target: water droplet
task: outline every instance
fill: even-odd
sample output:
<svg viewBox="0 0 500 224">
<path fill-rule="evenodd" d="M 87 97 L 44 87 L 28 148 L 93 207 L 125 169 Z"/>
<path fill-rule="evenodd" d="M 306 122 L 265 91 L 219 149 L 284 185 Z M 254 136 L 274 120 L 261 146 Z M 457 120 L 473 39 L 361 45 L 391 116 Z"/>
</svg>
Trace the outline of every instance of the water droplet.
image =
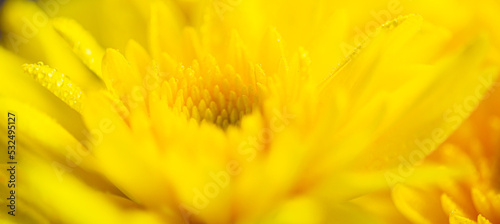
<svg viewBox="0 0 500 224">
<path fill-rule="evenodd" d="M 63 90 L 63 94 L 62 95 L 63 99 L 67 99 L 68 95 L 69 95 L 67 90 Z"/>
<path fill-rule="evenodd" d="M 40 80 L 44 79 L 45 74 L 42 72 L 37 72 L 37 78 Z"/>
</svg>

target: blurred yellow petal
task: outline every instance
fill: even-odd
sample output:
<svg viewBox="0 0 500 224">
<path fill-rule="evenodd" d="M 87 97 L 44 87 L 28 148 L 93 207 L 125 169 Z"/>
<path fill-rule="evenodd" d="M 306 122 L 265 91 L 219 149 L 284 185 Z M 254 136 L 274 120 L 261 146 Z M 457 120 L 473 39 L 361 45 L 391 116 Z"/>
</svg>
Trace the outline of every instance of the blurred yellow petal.
<svg viewBox="0 0 500 224">
<path fill-rule="evenodd" d="M 35 63 L 41 61 L 45 62 L 58 69 L 64 73 L 71 74 L 72 79 L 84 88 L 95 88 L 99 80 L 90 73 L 74 54 L 57 32 L 53 29 L 51 18 L 32 1 L 16 0 L 9 0 L 2 6 L 1 21 L 2 32 L 8 34 L 3 40 L 3 45 L 8 49 L 24 57 L 26 62 Z M 36 52 L 30 49 L 38 49 Z"/>
<path fill-rule="evenodd" d="M 49 1 L 8 0 L 3 7 L 0 16 L 3 44 L 0 49 L 1 75 L 7 82 L 0 91 L 1 112 L 15 111 L 19 116 L 15 138 L 10 128 L 1 138 L 4 146 L 15 144 L 11 138 L 20 139 L 15 152 L 19 154 L 18 213 L 21 222 L 60 223 L 416 223 L 480 223 L 499 222 L 498 172 L 500 115 L 497 105 L 500 95 L 495 93 L 500 58 L 497 26 L 499 5 L 491 0 L 482 0 L 472 3 L 449 0 L 437 3 L 429 1 L 323 1 L 154 0 L 140 1 L 95 0 Z M 2 171 L 0 179 L 13 178 Z M 3 202 L 10 197 L 2 191 Z"/>
</svg>

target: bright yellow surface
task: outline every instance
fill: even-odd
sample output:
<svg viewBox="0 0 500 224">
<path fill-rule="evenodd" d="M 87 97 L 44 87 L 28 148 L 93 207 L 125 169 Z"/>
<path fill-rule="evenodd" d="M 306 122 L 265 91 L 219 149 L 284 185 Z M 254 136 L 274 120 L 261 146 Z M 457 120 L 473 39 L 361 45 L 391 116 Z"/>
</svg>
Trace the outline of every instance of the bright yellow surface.
<svg viewBox="0 0 500 224">
<path fill-rule="evenodd" d="M 5 206 L 8 198 L 6 153 L 1 152 L 0 191 L 0 223 L 278 223 L 289 224 L 309 223 L 500 223 L 500 98 L 498 78 L 500 62 L 500 2 L 493 0 L 462 1 L 458 0 L 294 1 L 274 0 L 42 0 L 6 0 L 0 12 L 1 43 L 0 48 L 0 113 L 17 112 L 17 208 L 15 217 L 8 215 Z M 7 131 L 1 131 L 2 147 L 7 148 Z M 1 118 L 0 127 L 7 127 L 7 118 Z"/>
</svg>

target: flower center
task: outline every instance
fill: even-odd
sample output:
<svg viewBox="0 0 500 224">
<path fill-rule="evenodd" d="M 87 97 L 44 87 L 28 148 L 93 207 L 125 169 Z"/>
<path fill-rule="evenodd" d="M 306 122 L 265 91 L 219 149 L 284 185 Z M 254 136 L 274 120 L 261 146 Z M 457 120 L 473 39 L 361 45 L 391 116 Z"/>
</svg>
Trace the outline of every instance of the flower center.
<svg viewBox="0 0 500 224">
<path fill-rule="evenodd" d="M 249 66 L 240 73 L 239 75 L 231 65 L 226 65 L 222 71 L 212 58 L 208 58 L 200 64 L 195 60 L 189 68 L 182 65 L 177 66 L 176 71 L 167 75 L 166 79 L 161 86 L 161 96 L 166 97 L 169 107 L 183 116 L 188 119 L 193 119 L 198 122 L 210 122 L 225 129 L 230 125 L 238 125 L 243 116 L 250 113 L 259 105 L 260 95 L 258 90 L 264 88 L 255 79 L 264 75 L 261 68 L 257 66 Z"/>
</svg>

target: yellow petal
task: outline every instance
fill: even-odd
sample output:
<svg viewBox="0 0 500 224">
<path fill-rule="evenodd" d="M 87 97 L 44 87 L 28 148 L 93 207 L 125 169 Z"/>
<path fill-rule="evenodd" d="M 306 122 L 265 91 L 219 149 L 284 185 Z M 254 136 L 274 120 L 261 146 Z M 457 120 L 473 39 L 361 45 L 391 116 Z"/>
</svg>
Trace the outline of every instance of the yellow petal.
<svg viewBox="0 0 500 224">
<path fill-rule="evenodd" d="M 435 198 L 426 198 L 425 193 L 409 187 L 402 185 L 398 185 L 393 188 L 392 195 L 393 199 L 396 206 L 409 220 L 415 223 L 446 223 L 446 218 L 441 211 L 441 207 L 439 206 L 439 202 L 435 201 Z"/>
<path fill-rule="evenodd" d="M 104 51 L 94 38 L 76 22 L 70 19 L 62 18 L 58 18 L 53 20 L 54 29 L 66 40 L 75 53 L 85 65 L 99 77 L 101 77 L 101 65 L 102 59 L 104 55 Z"/>
<path fill-rule="evenodd" d="M 77 112 L 70 107 L 27 74 L 23 70 L 23 60 L 0 46 L 0 57 L 2 62 L 2 66 L 0 66 L 0 77 L 4 80 L 0 85 L 0 96 L 10 98 L 22 102 L 29 102 L 28 104 L 45 114 L 49 115 L 74 135 L 81 139 L 81 130 L 84 129 L 81 121 Z M 18 88 L 21 86 L 25 88 Z"/>
<path fill-rule="evenodd" d="M 456 214 L 452 214 L 454 213 L 450 214 L 449 221 L 450 224 L 478 224 L 474 221 L 469 219 Z"/>
<path fill-rule="evenodd" d="M 183 55 L 180 47 L 182 46 L 181 35 L 182 27 L 184 24 L 184 19 L 182 15 L 170 0 L 165 1 L 154 1 L 151 5 L 151 15 L 148 29 L 149 33 L 149 46 L 153 56 L 155 59 L 159 59 L 163 51 L 177 58 L 175 59 L 182 59 Z"/>
<path fill-rule="evenodd" d="M 3 41 L 6 48 L 20 55 L 25 58 L 26 62 L 33 63 L 41 61 L 48 64 L 66 74 L 70 74 L 73 80 L 84 89 L 89 88 L 94 88 L 98 83 L 98 78 L 91 74 L 65 43 L 64 39 L 53 29 L 51 19 L 44 11 L 39 8 L 35 2 L 22 0 L 11 0 L 6 2 L 3 6 L 0 20 L 3 33 L 7 34 Z M 35 52 L 31 49 L 37 49 Z"/>
<path fill-rule="evenodd" d="M 149 9 L 149 1 L 141 1 L 141 7 L 137 8 L 133 1 L 109 0 L 88 0 L 83 1 L 79 0 L 71 1 L 57 1 L 37 2 L 39 6 L 43 9 L 52 17 L 56 16 L 70 18 L 74 20 L 84 28 L 89 31 L 99 44 L 105 48 L 111 48 L 118 49 L 123 52 L 125 50 L 127 42 L 132 38 L 145 47 L 147 42 L 147 31 L 137 32 L 147 26 L 148 22 L 148 18 L 142 14 L 141 9 L 143 6 Z"/>
</svg>

